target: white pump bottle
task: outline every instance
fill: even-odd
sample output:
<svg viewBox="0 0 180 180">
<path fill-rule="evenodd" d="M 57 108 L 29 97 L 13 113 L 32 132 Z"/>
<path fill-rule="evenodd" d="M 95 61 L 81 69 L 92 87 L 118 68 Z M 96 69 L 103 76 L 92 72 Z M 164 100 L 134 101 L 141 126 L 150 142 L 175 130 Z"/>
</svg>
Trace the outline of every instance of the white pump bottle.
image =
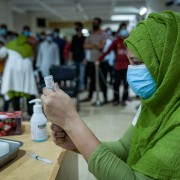
<svg viewBox="0 0 180 180">
<path fill-rule="evenodd" d="M 33 105 L 33 114 L 30 120 L 31 128 L 31 136 L 33 141 L 38 142 L 42 142 L 47 140 L 48 139 L 47 126 L 47 119 L 43 113 L 42 109 L 41 100 L 39 99 L 36 99 L 29 101 L 30 104 L 35 103 L 34 107 Z"/>
</svg>

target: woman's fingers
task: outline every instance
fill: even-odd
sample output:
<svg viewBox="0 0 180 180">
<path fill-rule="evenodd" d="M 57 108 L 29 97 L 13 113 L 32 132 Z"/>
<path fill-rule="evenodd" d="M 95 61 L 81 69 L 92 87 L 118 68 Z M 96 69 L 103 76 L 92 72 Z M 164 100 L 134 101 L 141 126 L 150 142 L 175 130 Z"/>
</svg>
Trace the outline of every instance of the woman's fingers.
<svg viewBox="0 0 180 180">
<path fill-rule="evenodd" d="M 53 131 L 52 134 L 54 138 L 63 138 L 67 135 L 66 134 L 63 130 L 62 132 L 55 131 Z"/>
<path fill-rule="evenodd" d="M 63 144 L 65 142 L 65 138 L 53 138 L 54 143 L 57 145 Z"/>
<path fill-rule="evenodd" d="M 52 131 L 56 131 L 60 132 L 64 131 L 62 128 L 54 124 L 50 124 L 52 125 L 50 127 Z"/>
<path fill-rule="evenodd" d="M 42 103 L 44 104 L 46 98 L 44 94 L 42 94 L 41 97 Z"/>
<path fill-rule="evenodd" d="M 54 124 L 50 124 L 52 125 L 50 126 L 52 131 L 52 134 L 54 138 L 64 138 L 66 135 L 65 131 L 60 127 Z"/>
<path fill-rule="evenodd" d="M 47 88 L 43 88 L 43 94 L 46 96 L 51 95 L 55 92 L 51 90 L 52 89 Z"/>
<path fill-rule="evenodd" d="M 57 91 L 60 89 L 58 83 L 56 82 L 54 86 L 56 92 Z"/>
</svg>

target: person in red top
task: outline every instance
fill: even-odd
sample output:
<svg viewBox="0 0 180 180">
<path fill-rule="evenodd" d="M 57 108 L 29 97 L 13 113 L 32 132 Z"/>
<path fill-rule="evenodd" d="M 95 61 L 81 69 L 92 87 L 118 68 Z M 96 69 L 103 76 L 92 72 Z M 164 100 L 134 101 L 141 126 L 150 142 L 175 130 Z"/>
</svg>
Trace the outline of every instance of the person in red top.
<svg viewBox="0 0 180 180">
<path fill-rule="evenodd" d="M 127 25 L 124 23 L 122 23 L 119 28 L 118 32 L 117 37 L 113 42 L 106 52 L 105 52 L 100 56 L 99 61 L 101 62 L 107 54 L 109 54 L 112 50 L 114 51 L 116 56 L 115 65 L 114 70 L 115 68 L 115 73 L 114 92 L 114 96 L 113 105 L 118 105 L 120 97 L 119 96 L 119 87 L 121 83 L 122 80 L 124 87 L 123 97 L 122 98 L 121 105 L 124 106 L 127 104 L 125 102 L 128 98 L 128 84 L 126 78 L 127 70 L 129 63 L 126 53 L 126 48 L 123 43 L 124 39 L 128 37 Z"/>
</svg>

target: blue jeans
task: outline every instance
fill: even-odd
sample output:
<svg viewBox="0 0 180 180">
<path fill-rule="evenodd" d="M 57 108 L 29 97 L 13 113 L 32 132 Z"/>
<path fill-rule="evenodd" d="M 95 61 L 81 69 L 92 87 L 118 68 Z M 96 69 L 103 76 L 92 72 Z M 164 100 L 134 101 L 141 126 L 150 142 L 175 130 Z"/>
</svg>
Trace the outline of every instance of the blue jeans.
<svg viewBox="0 0 180 180">
<path fill-rule="evenodd" d="M 76 65 L 78 73 L 79 79 L 79 90 L 83 90 L 84 88 L 84 80 L 85 66 L 83 63 L 84 62 L 74 62 L 75 66 Z"/>
</svg>

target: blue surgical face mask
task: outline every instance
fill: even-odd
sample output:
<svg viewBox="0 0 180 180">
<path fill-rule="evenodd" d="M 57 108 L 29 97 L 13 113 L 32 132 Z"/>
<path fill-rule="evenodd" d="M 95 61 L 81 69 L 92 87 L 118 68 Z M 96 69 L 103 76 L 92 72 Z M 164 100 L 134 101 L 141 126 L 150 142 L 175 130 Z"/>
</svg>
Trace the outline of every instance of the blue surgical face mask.
<svg viewBox="0 0 180 180">
<path fill-rule="evenodd" d="M 2 28 L 1 30 L 0 28 L 0 35 L 4 35 L 3 36 L 7 35 L 7 30 Z"/>
<path fill-rule="evenodd" d="M 144 64 L 140 65 L 129 65 L 128 67 L 127 76 L 127 80 L 129 85 L 136 95 L 140 96 L 141 98 L 146 99 L 150 98 L 154 93 L 156 90 L 156 84 L 154 80 L 152 79 L 151 75 L 148 70 Z"/>
<path fill-rule="evenodd" d="M 52 36 L 47 36 L 46 38 L 48 42 L 52 42 L 53 40 Z"/>
<path fill-rule="evenodd" d="M 123 29 L 121 30 L 120 30 L 118 34 L 120 34 L 118 35 L 124 38 L 127 38 L 128 36 L 128 31 L 124 29 Z"/>
<path fill-rule="evenodd" d="M 107 36 L 109 36 L 113 33 L 112 32 L 108 30 L 108 31 L 105 32 Z"/>
<path fill-rule="evenodd" d="M 25 31 L 23 32 L 24 36 L 29 37 L 31 33 L 29 31 Z"/>
</svg>

